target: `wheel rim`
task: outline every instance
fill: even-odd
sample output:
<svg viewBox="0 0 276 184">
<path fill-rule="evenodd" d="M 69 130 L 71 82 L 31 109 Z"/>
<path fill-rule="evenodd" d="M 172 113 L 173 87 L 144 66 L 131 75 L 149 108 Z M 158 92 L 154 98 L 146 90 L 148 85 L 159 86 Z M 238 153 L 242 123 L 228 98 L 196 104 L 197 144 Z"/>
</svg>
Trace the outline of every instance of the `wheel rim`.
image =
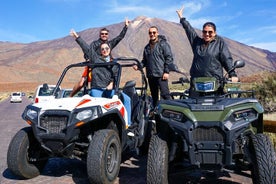
<svg viewBox="0 0 276 184">
<path fill-rule="evenodd" d="M 112 173 L 116 167 L 118 161 L 117 160 L 117 147 L 116 145 L 112 143 L 109 147 L 107 154 L 107 169 L 108 173 Z"/>
</svg>

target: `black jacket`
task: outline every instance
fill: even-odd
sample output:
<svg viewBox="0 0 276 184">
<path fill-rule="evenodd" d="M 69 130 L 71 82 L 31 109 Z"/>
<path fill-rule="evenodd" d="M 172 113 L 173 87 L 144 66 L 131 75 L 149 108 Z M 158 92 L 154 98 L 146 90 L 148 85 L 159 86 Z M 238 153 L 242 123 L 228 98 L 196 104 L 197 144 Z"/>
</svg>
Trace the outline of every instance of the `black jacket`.
<svg viewBox="0 0 276 184">
<path fill-rule="evenodd" d="M 146 67 L 146 71 L 147 77 L 162 77 L 164 73 L 169 73 L 170 69 L 169 68 L 170 65 L 173 65 L 173 57 L 170 46 L 167 42 L 165 36 L 159 34 L 158 39 L 158 40 L 155 44 L 152 50 L 149 42 L 146 46 L 145 46 L 143 54 L 142 67 Z"/>
<path fill-rule="evenodd" d="M 99 39 L 94 41 L 89 45 L 79 36 L 76 40 L 76 41 L 80 46 L 82 49 L 84 54 L 84 58 L 87 60 L 89 58 L 88 56 L 89 50 L 93 49 L 94 50 L 95 50 L 98 55 L 101 55 L 101 51 L 100 46 L 102 43 L 107 43 L 109 46 L 111 50 L 123 39 L 127 31 L 128 28 L 129 27 L 125 26 L 124 27 L 118 36 L 109 41 L 108 39 L 106 42 L 105 42 L 99 38 Z"/>
<path fill-rule="evenodd" d="M 115 47 L 116 47 L 119 42 L 123 39 L 127 31 L 128 27 L 126 26 L 124 26 L 124 27 L 118 36 L 109 41 L 107 41 L 107 43 L 109 46 L 111 50 Z M 100 38 L 98 40 L 94 41 L 90 44 L 90 47 L 94 48 L 94 49 L 99 56 L 101 53 L 100 46 L 103 42 L 104 43 Z"/>
<path fill-rule="evenodd" d="M 116 79 L 116 76 L 118 68 L 116 65 L 110 65 L 106 67 L 96 67 L 92 69 L 92 74 L 91 87 L 94 88 L 105 88 L 112 82 Z M 102 58 L 98 58 L 95 63 L 106 63 L 106 61 Z M 112 61 L 110 62 L 114 62 L 116 61 Z"/>
<path fill-rule="evenodd" d="M 233 66 L 233 60 L 230 52 L 226 44 L 222 38 L 219 35 L 206 46 L 203 39 L 197 35 L 197 34 L 185 18 L 180 18 L 180 22 L 185 30 L 189 41 L 191 45 L 194 56 L 191 68 L 190 69 L 190 74 L 192 79 L 195 77 L 216 77 L 219 81 L 223 76 L 223 67 L 228 72 Z M 235 71 L 230 72 L 230 77 L 236 76 Z"/>
<path fill-rule="evenodd" d="M 118 70 L 118 67 L 113 65 L 114 66 L 104 67 L 96 67 L 92 69 L 92 74 L 91 87 L 94 88 L 106 88 L 109 84 L 110 82 L 114 81 Z M 95 63 L 104 63 L 109 62 L 104 59 L 104 58 L 97 54 L 95 50 L 93 48 L 91 49 L 87 49 L 87 45 L 85 41 L 82 40 L 84 39 L 77 39 L 77 41 L 82 49 L 86 51 L 83 53 L 85 53 L 89 59 L 90 62 Z"/>
</svg>

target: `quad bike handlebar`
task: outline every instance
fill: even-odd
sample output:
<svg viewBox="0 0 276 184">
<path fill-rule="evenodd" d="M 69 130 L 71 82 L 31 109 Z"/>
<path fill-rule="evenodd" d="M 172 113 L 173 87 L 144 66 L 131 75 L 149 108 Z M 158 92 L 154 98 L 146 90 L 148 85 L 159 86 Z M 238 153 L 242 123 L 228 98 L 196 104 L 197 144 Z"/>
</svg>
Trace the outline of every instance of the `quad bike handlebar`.
<svg viewBox="0 0 276 184">
<path fill-rule="evenodd" d="M 236 60 L 234 63 L 233 67 L 226 73 L 219 83 L 225 84 L 228 83 L 232 83 L 232 82 L 227 76 L 228 76 L 230 72 L 231 72 L 237 68 L 240 68 L 245 66 L 245 62 L 242 60 Z M 178 78 L 180 79 L 176 81 L 173 81 L 170 83 L 175 84 L 181 84 L 183 85 L 185 83 L 190 83 L 190 81 L 184 72 L 182 72 L 178 70 L 176 71 L 174 72 L 176 72 L 184 75 L 185 77 Z M 233 82 L 233 83 L 237 83 L 235 82 Z"/>
<path fill-rule="evenodd" d="M 172 84 L 181 84 L 183 87 L 184 83 L 189 83 L 193 86 L 192 89 L 194 91 L 204 96 L 212 95 L 216 95 L 220 94 L 220 90 L 225 87 L 226 84 L 238 84 L 241 82 L 233 82 L 232 83 L 231 78 L 228 77 L 230 73 L 236 69 L 236 68 L 240 68 L 245 66 L 245 62 L 241 60 L 237 60 L 236 62 L 235 60 L 233 67 L 219 80 L 214 77 L 201 77 L 193 78 L 191 82 L 186 75 L 183 72 L 177 71 L 176 72 L 184 75 L 184 77 L 180 77 L 179 80 L 175 81 L 172 81 Z M 228 93 L 234 93 L 237 91 L 242 92 L 240 91 L 242 90 L 234 88 L 237 90 L 230 89 L 232 90 Z M 175 92 L 172 92 L 172 96 L 174 93 Z M 186 94 L 187 93 L 186 90 L 185 93 Z"/>
</svg>

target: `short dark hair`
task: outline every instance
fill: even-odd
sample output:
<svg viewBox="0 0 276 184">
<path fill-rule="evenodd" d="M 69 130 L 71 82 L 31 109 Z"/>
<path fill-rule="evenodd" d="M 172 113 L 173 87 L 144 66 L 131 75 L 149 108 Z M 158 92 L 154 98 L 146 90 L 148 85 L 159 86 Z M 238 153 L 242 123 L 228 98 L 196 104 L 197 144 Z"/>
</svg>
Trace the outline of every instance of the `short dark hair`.
<svg viewBox="0 0 276 184">
<path fill-rule="evenodd" d="M 105 31 L 109 32 L 110 31 L 106 28 L 102 28 L 101 30 L 100 28 L 100 32 Z"/>
<path fill-rule="evenodd" d="M 148 29 L 155 28 L 158 32 L 158 30 L 157 26 L 152 26 Z"/>
<path fill-rule="evenodd" d="M 204 22 L 203 29 L 207 26 L 213 27 L 214 31 L 216 31 L 216 25 L 212 22 L 206 22 L 205 24 Z"/>
</svg>

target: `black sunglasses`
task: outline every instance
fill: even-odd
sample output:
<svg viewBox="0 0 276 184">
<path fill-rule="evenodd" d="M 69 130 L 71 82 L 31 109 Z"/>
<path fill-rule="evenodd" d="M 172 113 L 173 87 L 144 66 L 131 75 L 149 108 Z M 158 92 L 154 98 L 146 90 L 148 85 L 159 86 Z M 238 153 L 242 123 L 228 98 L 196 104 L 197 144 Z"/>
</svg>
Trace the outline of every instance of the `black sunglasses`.
<svg viewBox="0 0 276 184">
<path fill-rule="evenodd" d="M 108 35 L 108 33 L 99 33 L 102 35 Z"/>
<path fill-rule="evenodd" d="M 213 31 L 209 31 L 203 30 L 203 32 L 202 30 L 203 34 L 207 34 L 208 33 L 210 35 L 214 33 Z"/>
<path fill-rule="evenodd" d="M 158 33 L 155 31 L 152 32 L 149 32 L 149 35 Z"/>
<path fill-rule="evenodd" d="M 105 51 L 107 51 L 111 48 L 107 47 L 103 47 L 102 49 L 101 47 L 101 51 L 107 50 Z"/>
</svg>

